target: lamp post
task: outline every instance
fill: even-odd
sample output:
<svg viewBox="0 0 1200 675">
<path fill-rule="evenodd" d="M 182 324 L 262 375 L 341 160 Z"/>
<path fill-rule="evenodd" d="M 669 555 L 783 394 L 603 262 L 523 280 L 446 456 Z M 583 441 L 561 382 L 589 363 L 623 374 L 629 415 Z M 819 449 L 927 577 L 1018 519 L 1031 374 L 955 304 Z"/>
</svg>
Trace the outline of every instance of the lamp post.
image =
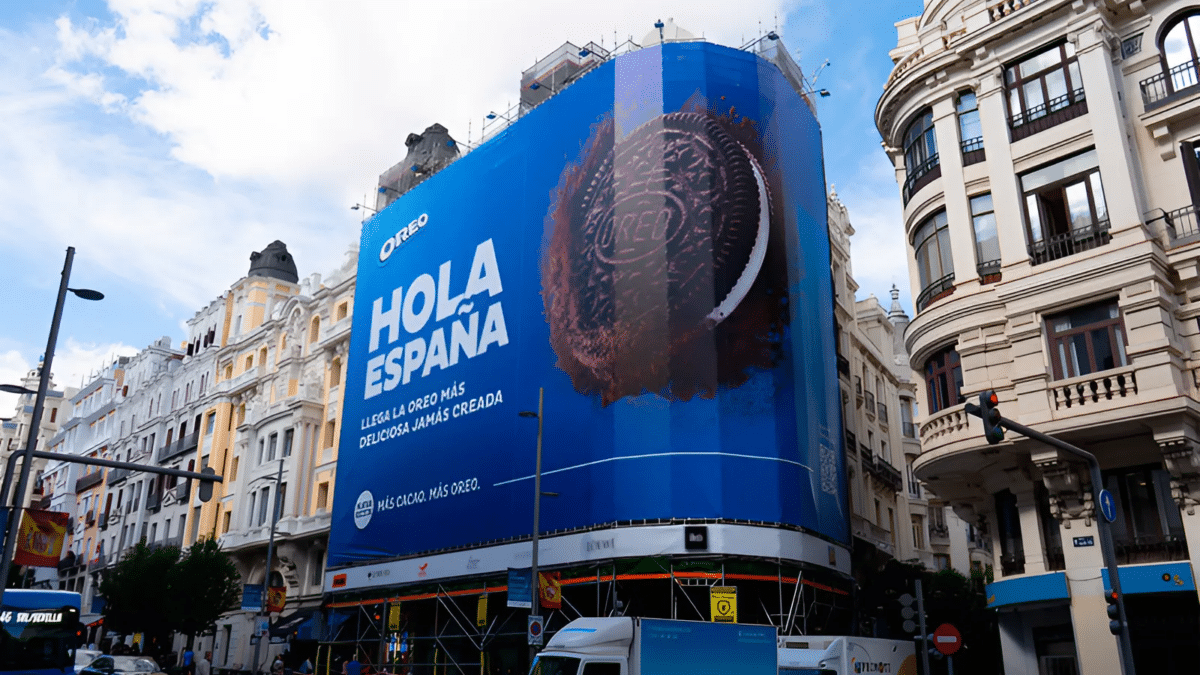
<svg viewBox="0 0 1200 675">
<path fill-rule="evenodd" d="M 51 370 L 66 293 L 69 291 L 86 300 L 100 300 L 104 297 L 103 293 L 88 289 L 71 289 L 68 285 L 75 249 L 68 246 L 47 344 L 43 359 L 26 445 L 22 452 L 22 464 L 13 505 L 9 512 L 4 534 L 3 554 L 0 558 L 0 603 L 3 598 L 3 594 L 15 549 L 16 537 L 11 535 L 19 522 L 18 517 L 29 481 L 33 459 L 50 377 Z M 10 472 L 6 472 L 0 499 L 7 501 L 11 479 Z M 21 387 L 24 393 L 29 391 Z"/>
<path fill-rule="evenodd" d="M 535 473 L 535 494 L 533 518 L 531 573 L 532 600 L 530 616 L 537 616 L 540 610 L 540 584 L 538 576 L 538 559 L 540 520 L 541 476 L 542 458 L 544 387 L 539 389 L 539 402 L 537 414 L 530 411 L 523 411 L 518 414 L 522 417 L 536 417 L 538 421 L 538 428 Z M 536 646 L 530 644 L 530 663 L 532 664 L 537 652 Z"/>
<path fill-rule="evenodd" d="M 269 620 L 268 603 L 272 562 L 274 551 L 274 542 L 280 507 L 280 487 L 282 483 L 282 477 L 284 462 L 282 455 L 279 459 L 279 465 L 275 481 L 276 485 L 274 493 L 273 507 L 267 553 L 266 565 L 262 587 L 261 596 L 260 615 L 256 622 L 256 629 L 261 622 Z M 264 638 L 269 639 L 269 626 L 267 633 L 260 636 L 258 641 L 255 645 L 255 650 L 253 663 L 256 673 L 259 668 L 259 656 L 262 643 Z"/>
</svg>

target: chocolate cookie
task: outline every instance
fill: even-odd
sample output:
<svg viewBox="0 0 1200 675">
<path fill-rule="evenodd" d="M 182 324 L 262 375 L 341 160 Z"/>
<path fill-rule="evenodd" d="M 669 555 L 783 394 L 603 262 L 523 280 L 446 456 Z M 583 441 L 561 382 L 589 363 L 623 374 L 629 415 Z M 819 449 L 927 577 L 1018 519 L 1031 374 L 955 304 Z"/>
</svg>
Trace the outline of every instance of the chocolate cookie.
<svg viewBox="0 0 1200 675">
<path fill-rule="evenodd" d="M 569 373 L 577 391 L 600 395 L 605 405 L 624 396 L 653 392 L 685 400 L 695 393 L 712 397 L 718 384 L 714 330 L 737 309 L 754 284 L 765 258 L 770 226 L 770 201 L 766 180 L 756 159 L 712 114 L 682 111 L 657 117 L 614 144 L 611 122 L 600 129 L 586 150 L 580 166 L 569 169 L 551 217 L 553 230 L 543 267 L 544 301 L 559 366 Z"/>
</svg>

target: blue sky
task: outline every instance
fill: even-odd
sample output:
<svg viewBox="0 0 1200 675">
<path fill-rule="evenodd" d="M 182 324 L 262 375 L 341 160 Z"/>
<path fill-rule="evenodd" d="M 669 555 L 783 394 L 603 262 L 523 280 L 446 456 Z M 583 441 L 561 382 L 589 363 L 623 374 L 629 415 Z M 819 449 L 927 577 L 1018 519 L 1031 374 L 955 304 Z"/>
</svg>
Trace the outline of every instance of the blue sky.
<svg viewBox="0 0 1200 675">
<path fill-rule="evenodd" d="M 894 22 L 921 12 L 921 0 L 744 0 L 720 3 L 625 0 L 575 5 L 547 2 L 482 3 L 454 0 L 433 3 L 387 0 L 81 0 L 0 3 L 0 288 L 0 382 L 16 382 L 43 352 L 66 246 L 77 248 L 71 285 L 101 290 L 108 297 L 99 303 L 68 299 L 53 370 L 59 383 L 74 386 L 117 354 L 132 354 L 164 335 L 179 345 L 186 320 L 247 272 L 250 253 L 279 238 L 288 244 L 303 276 L 336 269 L 358 237 L 360 215 L 348 206 L 369 198 L 378 175 L 404 157 L 406 135 L 439 121 L 459 140 L 477 140 L 484 115 L 515 103 L 520 72 L 563 43 L 639 41 L 660 17 L 721 44 L 739 45 L 778 25 L 786 46 L 810 75 L 828 58 L 816 84 L 833 94 L 819 103 L 825 142 L 827 178 L 849 208 L 857 233 L 852 242 L 860 298 L 899 286 L 910 308 L 906 262 L 894 253 L 903 245 L 899 193 L 873 124 L 873 109 L 892 65 L 886 53 L 895 46 Z M 0 417 L 12 410 L 13 398 L 0 394 Z"/>
</svg>

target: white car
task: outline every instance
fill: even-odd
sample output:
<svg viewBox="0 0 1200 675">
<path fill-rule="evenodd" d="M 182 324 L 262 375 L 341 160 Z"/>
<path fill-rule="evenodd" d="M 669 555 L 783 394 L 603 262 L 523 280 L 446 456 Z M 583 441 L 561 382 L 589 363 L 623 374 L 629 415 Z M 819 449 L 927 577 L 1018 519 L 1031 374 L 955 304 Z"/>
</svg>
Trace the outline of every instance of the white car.
<svg viewBox="0 0 1200 675">
<path fill-rule="evenodd" d="M 94 660 L 103 654 L 100 650 L 80 649 L 76 649 L 74 656 L 74 664 L 77 671 L 88 665 Z"/>
</svg>

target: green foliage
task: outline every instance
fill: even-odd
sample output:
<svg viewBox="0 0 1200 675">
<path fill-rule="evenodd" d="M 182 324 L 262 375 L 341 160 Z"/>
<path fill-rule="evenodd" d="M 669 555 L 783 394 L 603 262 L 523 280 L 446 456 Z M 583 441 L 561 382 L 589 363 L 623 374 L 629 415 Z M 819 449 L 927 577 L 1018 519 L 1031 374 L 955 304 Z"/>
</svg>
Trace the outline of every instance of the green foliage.
<svg viewBox="0 0 1200 675">
<path fill-rule="evenodd" d="M 240 578 L 232 561 L 212 539 L 196 542 L 185 552 L 176 547 L 150 548 L 140 541 L 114 566 L 104 573 L 99 589 L 107 603 L 104 610 L 106 626 L 112 631 L 125 634 L 141 632 L 162 637 L 176 631 L 192 636 L 211 630 L 221 615 L 237 606 L 241 591 Z"/>
<path fill-rule="evenodd" d="M 241 594 L 241 584 L 240 577 L 233 562 L 219 547 L 214 539 L 207 539 L 197 542 L 190 547 L 180 562 L 171 569 L 168 579 L 171 597 L 173 630 L 192 636 L 212 630 L 220 616 L 226 612 L 237 608 Z"/>
</svg>

